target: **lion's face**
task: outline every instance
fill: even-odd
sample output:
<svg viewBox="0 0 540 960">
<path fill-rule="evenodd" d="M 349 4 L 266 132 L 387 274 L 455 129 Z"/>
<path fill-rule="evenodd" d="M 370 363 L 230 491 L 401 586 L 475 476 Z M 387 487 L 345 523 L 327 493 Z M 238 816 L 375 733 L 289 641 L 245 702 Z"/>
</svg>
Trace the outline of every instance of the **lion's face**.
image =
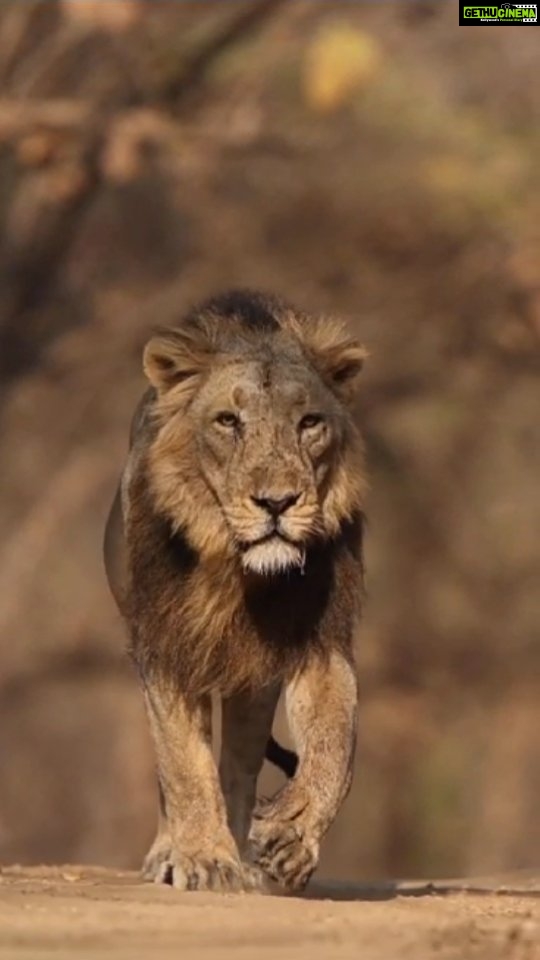
<svg viewBox="0 0 540 960">
<path fill-rule="evenodd" d="M 200 469 L 220 506 L 246 569 L 266 573 L 301 564 L 308 541 L 323 530 L 321 507 L 332 462 L 343 439 L 343 426 L 338 405 L 317 375 L 306 366 L 283 359 L 279 362 L 262 362 L 255 359 L 232 362 L 213 372 L 196 397 L 192 410 Z"/>
<path fill-rule="evenodd" d="M 317 537 L 331 536 L 358 505 L 363 478 L 358 462 L 351 463 L 358 450 L 358 440 L 345 405 L 326 374 L 309 361 L 298 334 L 281 330 L 261 342 L 261 335 L 209 340 L 206 345 L 198 374 L 190 372 L 196 366 L 194 342 L 190 339 L 188 351 L 178 338 L 153 340 L 146 352 L 146 369 L 158 391 L 157 410 L 163 424 L 153 447 L 153 463 L 159 481 L 155 487 L 167 512 L 191 537 L 197 549 L 226 546 L 237 552 L 246 571 L 268 576 L 303 564 L 307 547 Z M 361 363 L 357 345 L 340 342 L 340 365 L 334 343 L 332 356 L 341 388 L 351 376 L 350 367 Z M 189 369 L 189 375 L 179 376 L 177 371 Z"/>
</svg>

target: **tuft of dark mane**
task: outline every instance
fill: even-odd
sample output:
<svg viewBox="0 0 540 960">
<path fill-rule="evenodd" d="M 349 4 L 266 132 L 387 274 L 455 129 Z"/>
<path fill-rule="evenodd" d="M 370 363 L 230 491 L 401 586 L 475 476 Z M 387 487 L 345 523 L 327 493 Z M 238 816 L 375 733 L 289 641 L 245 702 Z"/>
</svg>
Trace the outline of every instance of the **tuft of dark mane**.
<svg viewBox="0 0 540 960">
<path fill-rule="evenodd" d="M 268 333 L 277 331 L 280 325 L 277 317 L 284 307 L 283 302 L 276 297 L 247 289 L 238 289 L 229 291 L 206 301 L 194 310 L 191 314 L 213 313 L 224 319 L 233 318 L 249 330 L 254 332 L 258 331 Z"/>
</svg>

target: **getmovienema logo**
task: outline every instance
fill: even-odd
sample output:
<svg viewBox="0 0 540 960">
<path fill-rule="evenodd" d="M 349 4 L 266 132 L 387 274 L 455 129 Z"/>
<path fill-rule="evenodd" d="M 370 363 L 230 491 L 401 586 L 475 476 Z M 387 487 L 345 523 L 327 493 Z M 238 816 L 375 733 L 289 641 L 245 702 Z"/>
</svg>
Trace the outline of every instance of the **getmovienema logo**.
<svg viewBox="0 0 540 960">
<path fill-rule="evenodd" d="M 538 4 L 512 3 L 484 4 L 469 4 L 460 0 L 460 25 L 478 25 L 482 24 L 513 25 L 533 25 L 538 24 Z"/>
</svg>

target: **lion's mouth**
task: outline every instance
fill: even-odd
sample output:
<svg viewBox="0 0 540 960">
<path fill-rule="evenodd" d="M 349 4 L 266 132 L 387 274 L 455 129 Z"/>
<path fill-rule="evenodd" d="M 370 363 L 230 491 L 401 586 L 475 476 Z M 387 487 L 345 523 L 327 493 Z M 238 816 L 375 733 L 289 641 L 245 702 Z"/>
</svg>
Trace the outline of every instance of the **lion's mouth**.
<svg viewBox="0 0 540 960">
<path fill-rule="evenodd" d="M 241 541 L 240 546 L 241 550 L 244 551 L 256 546 L 261 546 L 273 542 L 283 542 L 298 547 L 299 545 L 276 527 L 261 537 L 251 540 Z"/>
</svg>

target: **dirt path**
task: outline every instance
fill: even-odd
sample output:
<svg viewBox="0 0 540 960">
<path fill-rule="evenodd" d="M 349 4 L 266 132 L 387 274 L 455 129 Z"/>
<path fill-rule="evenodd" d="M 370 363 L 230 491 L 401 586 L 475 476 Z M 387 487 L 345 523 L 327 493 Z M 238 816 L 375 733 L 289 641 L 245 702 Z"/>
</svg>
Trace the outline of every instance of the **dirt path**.
<svg viewBox="0 0 540 960">
<path fill-rule="evenodd" d="M 185 960 L 266 960 L 395 960 L 540 960 L 540 878 L 522 875 L 499 881 L 478 881 L 465 892 L 463 884 L 408 884 L 350 887 L 318 884 L 307 898 L 181 894 L 168 888 L 140 884 L 134 874 L 67 867 L 49 869 L 7 869 L 0 872 L 0 958 L 7 960 Z"/>
</svg>

